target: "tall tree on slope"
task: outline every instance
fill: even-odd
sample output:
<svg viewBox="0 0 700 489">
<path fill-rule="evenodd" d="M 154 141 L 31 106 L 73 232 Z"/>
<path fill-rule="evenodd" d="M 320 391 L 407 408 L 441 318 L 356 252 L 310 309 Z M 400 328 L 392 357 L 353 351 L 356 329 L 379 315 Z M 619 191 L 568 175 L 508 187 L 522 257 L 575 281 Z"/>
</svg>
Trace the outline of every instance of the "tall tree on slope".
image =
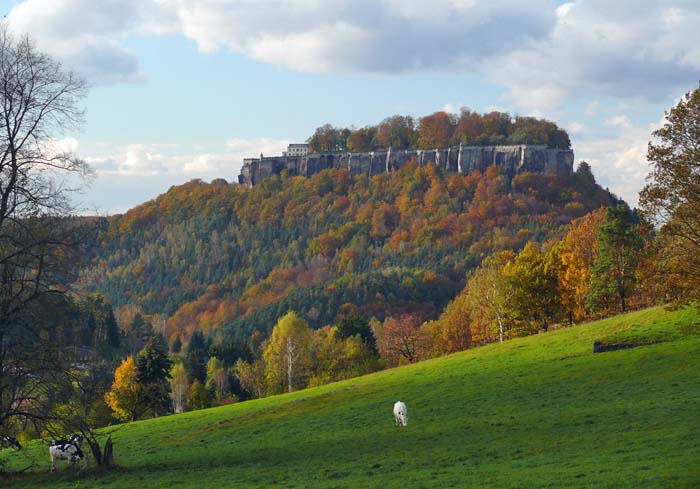
<svg viewBox="0 0 700 489">
<path fill-rule="evenodd" d="M 143 387 L 144 402 L 151 410 L 154 417 L 168 413 L 170 409 L 170 399 L 171 387 L 169 381 L 171 377 L 170 372 L 172 363 L 167 353 L 167 347 L 157 334 L 150 338 L 136 359 L 137 375 L 137 380 Z"/>
<path fill-rule="evenodd" d="M 59 143 L 58 139 L 80 126 L 84 114 L 78 106 L 86 94 L 86 83 L 45 54 L 38 51 L 29 37 L 14 38 L 4 24 L 0 29 L 0 426 L 15 416 L 35 421 L 43 418 L 42 405 L 53 382 L 60 371 L 61 353 L 37 324 L 36 319 L 51 316 L 41 304 L 48 296 L 63 294 L 65 284 L 72 282 L 66 263 L 74 254 L 69 215 L 73 212 L 70 203 L 71 175 L 84 176 L 89 174 L 88 166 Z"/>
<path fill-rule="evenodd" d="M 649 182 L 640 194 L 640 205 L 644 215 L 660 228 L 659 238 L 664 251 L 659 254 L 658 266 L 662 276 L 674 290 L 675 300 L 682 302 L 700 300 L 700 87 L 685 95 L 666 115 L 666 124 L 653 133 L 654 139 L 649 143 L 647 157 L 653 169 L 648 177 Z"/>
<path fill-rule="evenodd" d="M 295 388 L 301 388 L 308 374 L 311 352 L 311 330 L 307 322 L 293 312 L 289 312 L 279 320 L 274 328 L 264 352 L 264 359 L 267 367 L 266 376 L 271 389 L 277 390 L 284 385 L 289 393 Z"/>
<path fill-rule="evenodd" d="M 634 289 L 636 281 L 635 270 L 640 258 L 640 251 L 644 247 L 639 225 L 634 224 L 632 213 L 626 205 L 621 204 L 615 207 L 608 208 L 598 234 L 598 256 L 592 267 L 592 281 L 588 299 L 590 306 L 598 309 L 611 306 L 612 302 L 617 302 L 622 313 L 627 311 L 629 298 Z"/>
</svg>

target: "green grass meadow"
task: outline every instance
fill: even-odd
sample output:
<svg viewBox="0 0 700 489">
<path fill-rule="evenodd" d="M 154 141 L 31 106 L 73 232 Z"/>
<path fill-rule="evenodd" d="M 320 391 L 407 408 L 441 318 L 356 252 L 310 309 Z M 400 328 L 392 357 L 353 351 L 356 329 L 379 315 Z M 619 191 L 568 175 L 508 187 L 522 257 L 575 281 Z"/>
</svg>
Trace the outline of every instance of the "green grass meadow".
<svg viewBox="0 0 700 489">
<path fill-rule="evenodd" d="M 31 470 L 11 480 L 0 481 L 3 488 L 226 488 L 230 487 L 351 488 L 492 487 L 501 488 L 700 488 L 700 316 L 695 310 L 667 311 L 657 308 L 481 348 L 314 389 L 217 408 L 122 425 L 113 435 L 117 469 L 101 472 L 92 467 L 80 475 L 63 465 L 60 474 L 50 474 L 47 443 L 33 441 L 20 452 L 3 451 L 0 455 L 13 471 L 35 462 Z M 621 341 L 646 343 L 638 348 L 592 354 L 594 340 Z M 407 428 L 394 427 L 392 408 L 397 399 L 408 405 L 409 422 Z"/>
</svg>

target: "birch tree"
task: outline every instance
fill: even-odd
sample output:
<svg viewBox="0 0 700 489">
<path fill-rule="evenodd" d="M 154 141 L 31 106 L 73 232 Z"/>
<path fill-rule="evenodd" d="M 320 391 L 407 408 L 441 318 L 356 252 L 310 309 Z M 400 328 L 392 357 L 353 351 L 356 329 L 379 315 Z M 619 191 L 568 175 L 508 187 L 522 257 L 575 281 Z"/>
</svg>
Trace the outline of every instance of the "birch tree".
<svg viewBox="0 0 700 489">
<path fill-rule="evenodd" d="M 308 323 L 293 312 L 289 312 L 279 320 L 274 328 L 263 355 L 267 367 L 266 376 L 270 388 L 274 391 L 284 386 L 288 392 L 301 387 L 308 374 L 311 356 L 312 335 Z"/>
<path fill-rule="evenodd" d="M 173 411 L 176 413 L 181 413 L 185 411 L 187 397 L 188 393 L 189 383 L 184 364 L 178 363 L 173 366 L 171 373 L 171 394 L 173 406 Z"/>
<path fill-rule="evenodd" d="M 514 294 L 514 290 L 511 283 L 507 280 L 503 272 L 505 265 L 513 261 L 515 255 L 511 252 L 501 252 L 486 259 L 482 265 L 474 274 L 468 283 L 467 289 L 475 295 L 479 313 L 486 323 L 496 324 L 498 331 L 499 342 L 503 343 L 508 321 L 508 309 L 509 303 Z"/>
<path fill-rule="evenodd" d="M 230 388 L 226 369 L 221 361 L 216 356 L 211 356 L 207 364 L 207 370 L 206 387 L 214 396 L 215 400 L 220 400 L 228 393 Z"/>
</svg>

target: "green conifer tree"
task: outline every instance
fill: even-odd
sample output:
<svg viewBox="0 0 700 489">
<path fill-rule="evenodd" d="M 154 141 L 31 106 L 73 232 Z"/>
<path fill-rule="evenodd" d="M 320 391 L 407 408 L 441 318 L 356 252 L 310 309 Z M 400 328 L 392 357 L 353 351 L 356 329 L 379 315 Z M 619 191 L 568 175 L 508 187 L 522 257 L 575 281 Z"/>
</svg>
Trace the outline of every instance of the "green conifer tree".
<svg viewBox="0 0 700 489">
<path fill-rule="evenodd" d="M 626 312 L 628 305 L 628 299 L 633 292 L 636 284 L 635 271 L 640 258 L 640 251 L 644 247 L 639 225 L 634 223 L 633 214 L 626 205 L 621 204 L 607 209 L 604 221 L 600 228 L 598 237 L 599 249 L 599 255 L 592 268 L 592 281 L 591 290 L 588 297 L 588 306 L 593 309 L 611 307 L 613 303 L 618 302 L 620 312 Z"/>
<path fill-rule="evenodd" d="M 185 366 L 188 376 L 192 379 L 197 379 L 202 383 L 206 383 L 206 366 L 208 359 L 208 347 L 207 342 L 202 332 L 196 330 L 192 335 L 186 351 L 185 360 Z"/>
<path fill-rule="evenodd" d="M 171 406 L 170 398 L 171 386 L 169 381 L 172 362 L 168 356 L 166 346 L 158 336 L 152 336 L 136 358 L 137 379 L 143 386 L 144 403 L 151 409 L 154 417 L 168 413 Z"/>
</svg>

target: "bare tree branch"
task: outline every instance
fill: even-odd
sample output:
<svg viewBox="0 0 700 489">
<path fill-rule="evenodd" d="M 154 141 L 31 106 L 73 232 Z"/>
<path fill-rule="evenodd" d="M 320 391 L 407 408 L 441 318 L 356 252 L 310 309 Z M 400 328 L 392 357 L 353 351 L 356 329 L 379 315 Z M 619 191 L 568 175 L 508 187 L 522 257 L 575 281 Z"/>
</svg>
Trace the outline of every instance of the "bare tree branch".
<svg viewBox="0 0 700 489">
<path fill-rule="evenodd" d="M 0 425 L 13 419 L 35 424 L 48 420 L 50 416 L 45 408 L 51 399 L 52 387 L 65 377 L 67 359 L 52 341 L 53 332 L 46 329 L 47 308 L 51 306 L 51 298 L 61 296 L 66 289 L 71 262 L 75 255 L 75 240 L 71 237 L 69 217 L 73 211 L 69 201 L 69 188 L 64 179 L 69 175 L 89 176 L 89 167 L 77 156 L 58 149 L 56 141 L 82 125 L 84 113 L 79 104 L 88 92 L 86 83 L 45 54 L 37 50 L 30 37 L 14 38 L 5 25 L 0 25 Z"/>
</svg>

